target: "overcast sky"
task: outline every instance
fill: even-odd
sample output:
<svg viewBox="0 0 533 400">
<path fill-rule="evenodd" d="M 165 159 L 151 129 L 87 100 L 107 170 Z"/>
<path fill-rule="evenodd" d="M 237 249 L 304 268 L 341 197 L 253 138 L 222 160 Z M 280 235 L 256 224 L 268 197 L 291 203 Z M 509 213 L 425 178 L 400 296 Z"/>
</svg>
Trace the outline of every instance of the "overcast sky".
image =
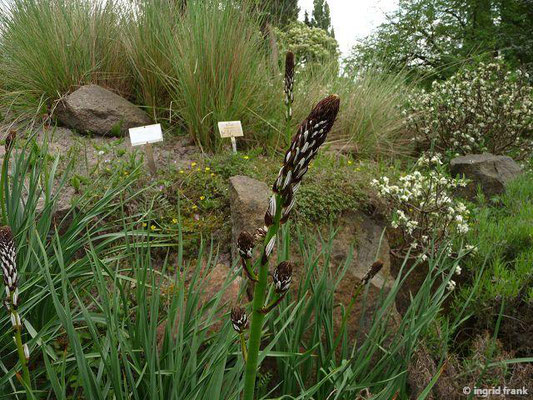
<svg viewBox="0 0 533 400">
<path fill-rule="evenodd" d="M 331 19 L 339 45 L 343 55 L 347 55 L 355 41 L 364 37 L 370 33 L 376 27 L 385 20 L 384 14 L 394 10 L 398 4 L 398 0 L 328 0 L 331 12 Z M 299 6 L 301 10 L 301 19 L 306 9 L 311 16 L 313 5 L 313 0 L 299 0 Z"/>
</svg>

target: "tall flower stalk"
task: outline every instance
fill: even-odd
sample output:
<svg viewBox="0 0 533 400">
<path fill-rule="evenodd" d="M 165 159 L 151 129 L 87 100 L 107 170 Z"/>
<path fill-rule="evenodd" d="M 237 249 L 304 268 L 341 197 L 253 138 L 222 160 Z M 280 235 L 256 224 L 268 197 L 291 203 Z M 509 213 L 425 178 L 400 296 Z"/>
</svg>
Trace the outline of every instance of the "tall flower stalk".
<svg viewBox="0 0 533 400">
<path fill-rule="evenodd" d="M 286 222 L 295 203 L 295 196 L 303 177 L 307 171 L 310 163 L 325 140 L 335 121 L 340 103 L 339 96 L 331 95 L 319 102 L 304 121 L 300 125 L 292 140 L 277 178 L 272 188 L 273 192 L 265 217 L 265 227 L 258 230 L 256 238 L 263 238 L 263 248 L 260 258 L 251 266 L 250 260 L 252 256 L 254 243 L 251 235 L 244 233 L 239 237 L 238 244 L 239 252 L 243 261 L 243 266 L 250 280 L 254 281 L 254 289 L 252 303 L 250 331 L 247 347 L 243 344 L 243 352 L 246 364 L 245 369 L 244 400 L 252 400 L 254 396 L 262 329 L 265 315 L 280 303 L 289 289 L 292 279 L 293 264 L 287 261 L 280 263 L 272 274 L 275 297 L 267 304 L 267 294 L 269 270 L 269 257 L 273 251 L 280 226 Z M 232 313 L 232 322 L 235 329 L 241 336 L 241 343 L 243 336 L 243 326 L 247 326 L 248 318 L 242 319 L 242 310 L 236 313 Z M 246 324 L 241 323 L 246 319 Z"/>
<path fill-rule="evenodd" d="M 295 57 L 293 52 L 290 51 L 286 53 L 285 66 L 284 87 L 285 99 L 286 113 L 285 118 L 286 126 L 286 132 L 287 142 L 290 142 L 291 138 L 292 105 L 294 101 L 294 85 L 295 63 Z"/>
<path fill-rule="evenodd" d="M 21 382 L 27 391 L 31 392 L 31 384 L 28 363 L 30 357 L 29 348 L 22 340 L 22 321 L 20 315 L 17 310 L 19 303 L 18 276 L 16 261 L 16 250 L 11 230 L 7 225 L 0 227 L 0 261 L 6 293 L 6 298 L 4 301 L 4 305 L 10 316 L 12 327 L 14 331 L 14 339 L 22 369 L 22 378 L 17 372 L 17 377 Z"/>
</svg>

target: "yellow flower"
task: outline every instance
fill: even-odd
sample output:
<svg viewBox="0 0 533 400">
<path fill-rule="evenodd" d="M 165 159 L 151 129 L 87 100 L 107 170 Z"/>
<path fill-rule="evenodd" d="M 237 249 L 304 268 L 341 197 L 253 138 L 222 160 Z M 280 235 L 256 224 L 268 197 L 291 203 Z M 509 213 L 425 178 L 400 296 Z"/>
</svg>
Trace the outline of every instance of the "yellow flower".
<svg viewBox="0 0 533 400">
<path fill-rule="evenodd" d="M 177 224 L 178 223 L 178 219 L 177 218 L 173 218 L 172 221 L 173 224 Z"/>
<path fill-rule="evenodd" d="M 205 171 L 210 171 L 210 167 L 205 167 Z"/>
<path fill-rule="evenodd" d="M 179 172 L 180 174 L 184 174 L 184 170 L 180 170 Z"/>
<path fill-rule="evenodd" d="M 197 170 L 198 171 L 202 170 L 198 167 Z"/>
<path fill-rule="evenodd" d="M 147 223 L 142 223 L 142 227 L 146 227 L 147 225 Z"/>
<path fill-rule="evenodd" d="M 150 229 L 153 231 L 157 230 L 156 229 L 156 226 L 155 225 L 151 225 Z"/>
<path fill-rule="evenodd" d="M 192 162 L 191 165 L 191 167 L 194 167 L 198 164 L 196 162 Z"/>
<path fill-rule="evenodd" d="M 204 200 L 205 198 L 206 197 L 202 195 L 201 197 L 200 195 L 200 200 Z"/>
<path fill-rule="evenodd" d="M 246 155 L 242 157 L 246 160 L 250 159 L 249 158 L 249 157 L 250 156 Z"/>
<path fill-rule="evenodd" d="M 362 169 L 360 167 L 356 167 L 355 170 L 355 171 L 359 171 Z"/>
<path fill-rule="evenodd" d="M 197 207 L 198 206 L 194 205 L 192 207 L 193 210 L 197 209 Z"/>
<path fill-rule="evenodd" d="M 215 173 L 213 173 L 209 174 L 213 177 L 215 176 Z"/>
<path fill-rule="evenodd" d="M 351 165 L 353 163 L 352 160 L 348 160 L 347 164 L 348 162 L 348 165 Z"/>
</svg>

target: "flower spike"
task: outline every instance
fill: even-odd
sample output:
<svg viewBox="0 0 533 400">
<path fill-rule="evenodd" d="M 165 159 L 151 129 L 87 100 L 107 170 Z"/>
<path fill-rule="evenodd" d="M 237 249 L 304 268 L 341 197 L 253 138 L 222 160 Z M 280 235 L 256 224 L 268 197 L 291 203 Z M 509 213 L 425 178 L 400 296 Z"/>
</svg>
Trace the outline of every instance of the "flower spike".
<svg viewBox="0 0 533 400">
<path fill-rule="evenodd" d="M 292 140 L 289 150 L 286 152 L 283 166 L 273 187 L 274 193 L 289 193 L 291 188 L 299 183 L 306 172 L 310 162 L 316 154 L 319 148 L 324 142 L 335 121 L 339 109 L 340 99 L 337 95 L 331 95 L 319 102 L 304 121 L 300 125 Z"/>
<path fill-rule="evenodd" d="M 0 261 L 3 277 L 3 281 L 6 287 L 6 292 L 9 297 L 16 292 L 18 281 L 18 277 L 16 263 L 16 257 L 15 246 L 11 230 L 8 226 L 0 227 Z M 16 303 L 12 305 L 16 308 Z M 18 297 L 18 293 L 17 295 L 13 297 Z"/>
<path fill-rule="evenodd" d="M 285 93 L 285 103 L 287 107 L 287 113 L 286 117 L 288 121 L 292 116 L 292 104 L 294 100 L 294 94 L 293 90 L 294 86 L 295 59 L 293 52 L 290 51 L 286 53 L 285 66 L 284 91 Z"/>
</svg>

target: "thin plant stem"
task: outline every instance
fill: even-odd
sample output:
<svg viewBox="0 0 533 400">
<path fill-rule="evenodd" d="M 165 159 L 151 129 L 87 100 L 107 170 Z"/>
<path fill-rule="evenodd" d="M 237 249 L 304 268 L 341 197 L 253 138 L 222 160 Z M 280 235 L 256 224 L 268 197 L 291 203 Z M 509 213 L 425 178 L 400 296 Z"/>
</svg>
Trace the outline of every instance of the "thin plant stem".
<svg viewBox="0 0 533 400">
<path fill-rule="evenodd" d="M 286 138 L 287 144 L 291 144 L 292 134 L 291 126 L 292 116 L 292 111 L 291 113 L 292 106 L 292 102 L 288 99 L 286 106 L 286 119 L 285 124 Z"/>
<path fill-rule="evenodd" d="M 18 328 L 14 328 L 15 332 L 15 338 L 17 349 L 18 354 L 21 365 L 22 371 L 22 378 L 27 388 L 31 388 L 31 384 L 29 371 L 27 362 L 26 357 L 24 353 L 24 346 L 22 341 L 21 328 L 17 327 Z M 16 311 L 12 311 L 12 313 L 16 314 Z"/>
<path fill-rule="evenodd" d="M 33 398 L 31 388 L 31 383 L 29 371 L 28 364 L 24 350 L 24 345 L 22 339 L 22 326 L 19 324 L 13 327 L 15 335 L 15 339 L 19 360 L 21 364 L 22 372 L 22 383 L 28 395 L 28 398 Z M 12 306 L 10 312 L 12 316 L 12 320 L 17 321 L 21 321 L 20 315 L 18 313 Z M 13 304 L 13 293 L 10 293 L 9 300 L 10 304 Z"/>
<path fill-rule="evenodd" d="M 266 247 L 272 238 L 276 236 L 279 230 L 280 222 L 282 214 L 282 198 L 278 193 L 275 200 L 276 202 L 276 212 L 274 222 L 270 227 L 267 232 L 264 243 L 263 257 L 261 258 L 259 272 L 258 281 L 255 286 L 249 339 L 248 346 L 248 357 L 246 362 L 245 371 L 244 393 L 243 400 L 253 400 L 258 366 L 258 358 L 260 347 L 262 329 L 265 315 L 262 311 L 264 306 L 269 269 L 268 264 L 268 258 L 264 256 Z"/>
</svg>

